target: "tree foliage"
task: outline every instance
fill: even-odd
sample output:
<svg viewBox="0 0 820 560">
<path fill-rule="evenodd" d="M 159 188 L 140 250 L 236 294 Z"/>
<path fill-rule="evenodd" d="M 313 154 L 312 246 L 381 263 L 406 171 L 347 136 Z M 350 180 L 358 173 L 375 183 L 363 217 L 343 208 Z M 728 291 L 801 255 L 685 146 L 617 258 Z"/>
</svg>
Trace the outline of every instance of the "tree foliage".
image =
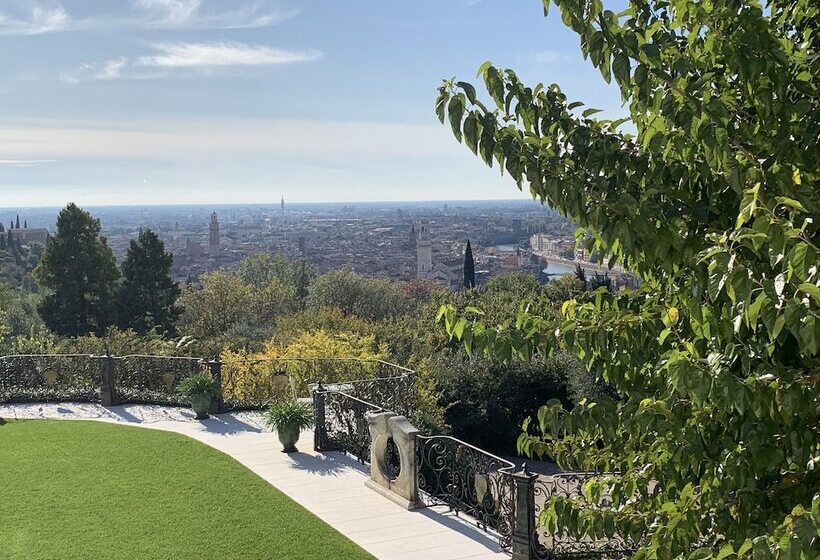
<svg viewBox="0 0 820 560">
<path fill-rule="evenodd" d="M 101 333 L 114 322 L 114 291 L 119 275 L 115 258 L 104 237 L 100 235 L 100 222 L 71 202 L 58 215 L 55 235 L 48 244 L 39 263 L 33 273 L 40 286 L 48 290 L 40 302 L 38 310 L 46 324 L 54 333 L 66 336 L 78 336 L 94 332 Z"/>
<path fill-rule="evenodd" d="M 151 229 L 141 232 L 137 240 L 130 242 L 127 255 L 122 264 L 122 282 L 118 289 L 117 300 L 119 308 L 118 319 L 121 329 L 131 328 L 142 335 L 156 327 L 172 336 L 175 332 L 175 322 L 180 312 L 176 302 L 180 292 L 179 286 L 171 279 L 171 268 L 173 264 L 173 254 L 165 252 L 164 244 Z"/>
<path fill-rule="evenodd" d="M 575 535 L 594 535 L 604 527 L 641 538 L 637 558 L 817 558 L 820 514 L 820 358 L 820 283 L 816 218 L 820 204 L 820 124 L 818 32 L 820 5 L 810 0 L 759 3 L 740 0 L 684 1 L 632 1 L 620 14 L 604 9 L 600 1 L 555 0 L 563 21 L 580 36 L 582 52 L 609 82 L 613 77 L 629 110 L 629 119 L 613 121 L 594 118 L 595 111 L 567 99 L 557 85 L 528 87 L 513 72 L 485 63 L 479 73 L 492 101 L 485 105 L 469 83 L 446 81 L 435 106 L 440 119 L 489 166 L 498 165 L 522 187 L 582 225 L 577 239 L 608 262 L 622 264 L 644 280 L 640 289 L 616 294 L 600 288 L 591 299 L 573 299 L 564 304 L 560 321 L 542 315 L 535 306 L 522 311 L 513 329 L 459 316 L 453 306 L 442 310 L 449 332 L 465 340 L 469 348 L 505 357 L 570 349 L 622 395 L 618 403 L 587 403 L 566 413 L 557 403 L 541 410 L 534 433 L 521 435 L 520 448 L 534 455 L 548 454 L 567 467 L 621 472 L 612 489 L 613 509 L 557 499 L 546 512 Z M 638 134 L 618 132 L 624 121 L 631 121 Z M 592 483 L 587 490 L 591 497 L 601 489 Z"/>
<path fill-rule="evenodd" d="M 310 309 L 317 309 L 328 307 L 340 309 L 344 314 L 354 315 L 363 319 L 377 321 L 407 313 L 414 309 L 414 303 L 403 291 L 400 285 L 383 278 L 368 278 L 346 269 L 340 269 L 323 274 L 310 285 L 307 304 Z"/>
</svg>

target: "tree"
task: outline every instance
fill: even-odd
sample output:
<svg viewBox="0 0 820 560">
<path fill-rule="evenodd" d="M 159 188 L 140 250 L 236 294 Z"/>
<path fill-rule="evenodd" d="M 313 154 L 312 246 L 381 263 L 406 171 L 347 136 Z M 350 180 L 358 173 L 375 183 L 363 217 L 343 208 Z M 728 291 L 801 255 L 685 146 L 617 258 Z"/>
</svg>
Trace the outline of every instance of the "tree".
<svg viewBox="0 0 820 560">
<path fill-rule="evenodd" d="M 193 336 L 214 352 L 221 351 L 226 345 L 233 348 L 260 344 L 271 335 L 279 318 L 299 308 L 300 304 L 296 295 L 297 286 L 288 283 L 269 271 L 265 266 L 255 266 L 261 263 L 255 256 L 242 262 L 237 272 L 219 271 L 201 276 L 201 288 L 190 284 L 184 287 L 179 302 L 184 309 L 179 322 L 179 329 L 185 334 Z"/>
<path fill-rule="evenodd" d="M 812 0 L 772 1 L 764 5 L 734 0 L 703 2 L 631 1 L 627 10 L 615 15 L 597 2 L 555 1 L 564 22 L 581 37 L 581 49 L 608 82 L 614 76 L 637 134 L 618 132 L 622 122 L 594 118 L 594 108 L 576 114 L 581 102 L 570 103 L 557 85 L 526 87 L 513 71 L 484 64 L 479 72 L 493 102 L 485 106 L 470 83 L 445 81 L 436 105 L 439 116 L 488 165 L 499 164 L 520 187 L 579 223 L 588 249 L 639 274 L 644 283 L 636 290 L 571 300 L 563 307 L 563 321 L 544 320 L 535 307 L 522 312 L 515 327 L 500 329 L 447 308 L 442 311 L 449 332 L 460 335 L 470 347 L 508 358 L 571 349 L 619 392 L 618 402 L 581 405 L 566 413 L 556 402 L 545 407 L 518 443 L 525 452 L 553 457 L 566 467 L 620 472 L 619 478 L 591 483 L 584 492 L 592 498 L 610 484 L 612 507 L 554 498 L 541 517 L 578 536 L 595 534 L 601 526 L 639 539 L 638 558 L 816 558 L 820 517 L 820 385 L 818 381 L 820 329 L 817 219 L 820 202 L 820 91 L 817 42 L 820 5 Z"/>
<path fill-rule="evenodd" d="M 254 290 L 238 276 L 222 271 L 217 271 L 212 273 L 204 274 L 201 279 L 201 288 L 189 285 L 184 287 L 178 302 L 183 309 L 178 326 L 181 333 L 202 340 L 218 340 L 213 349 L 217 351 L 233 336 L 240 334 L 247 334 L 248 328 L 247 319 L 249 310 L 254 306 Z"/>
<path fill-rule="evenodd" d="M 281 285 L 292 286 L 299 308 L 303 308 L 308 292 L 309 285 L 317 276 L 315 269 L 304 259 L 290 259 L 281 254 L 265 253 L 248 257 L 241 262 L 238 268 L 238 273 L 244 281 L 256 287 L 261 288 L 271 283 L 275 278 Z"/>
<path fill-rule="evenodd" d="M 367 320 L 377 321 L 406 314 L 414 309 L 414 303 L 404 294 L 400 285 L 387 279 L 367 278 L 345 268 L 329 272 L 319 277 L 310 285 L 307 305 L 309 309 L 319 309 L 325 307 L 338 308 L 345 314 L 351 314 Z"/>
<path fill-rule="evenodd" d="M 89 213 L 70 203 L 58 214 L 56 232 L 47 246 L 38 265 L 34 270 L 34 276 L 41 287 L 47 290 L 38 307 L 39 313 L 50 330 L 59 335 L 76 336 L 92 333 L 102 333 L 114 321 L 113 293 L 119 276 L 115 258 L 104 237 L 100 235 L 101 228 L 99 220 L 93 218 Z"/>
<path fill-rule="evenodd" d="M 475 268 L 472 250 L 470 240 L 468 239 L 465 251 L 464 258 L 463 272 L 464 280 L 463 284 L 465 289 L 475 288 L 476 284 L 475 279 Z"/>
<path fill-rule="evenodd" d="M 122 264 L 122 272 L 123 280 L 117 292 L 117 300 L 119 308 L 119 326 L 124 329 L 132 329 L 142 335 L 158 327 L 162 332 L 172 336 L 175 332 L 175 322 L 181 311 L 176 304 L 180 291 L 178 284 L 171 279 L 171 271 L 174 255 L 165 252 L 164 244 L 155 232 L 149 229 L 141 232 L 137 240 L 130 242 L 127 254 Z"/>
</svg>

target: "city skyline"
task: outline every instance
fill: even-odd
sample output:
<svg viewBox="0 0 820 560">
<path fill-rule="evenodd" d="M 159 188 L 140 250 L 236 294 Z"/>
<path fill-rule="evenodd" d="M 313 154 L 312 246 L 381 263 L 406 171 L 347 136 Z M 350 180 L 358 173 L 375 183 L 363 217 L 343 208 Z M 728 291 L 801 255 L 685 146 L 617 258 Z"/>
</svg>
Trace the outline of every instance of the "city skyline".
<svg viewBox="0 0 820 560">
<path fill-rule="evenodd" d="M 486 60 L 515 69 L 526 82 L 561 83 L 568 96 L 599 108 L 612 117 L 623 116 L 617 87 L 602 85 L 598 73 L 578 53 L 578 40 L 556 14 L 543 19 L 539 2 L 533 0 L 518 10 L 499 0 L 422 1 L 409 6 L 363 0 L 342 5 L 312 1 L 217 2 L 206 0 L 135 0 L 114 5 L 101 1 L 13 0 L 0 7 L 0 65 L 8 78 L 0 89 L 0 202 L 4 206 L 59 206 L 72 199 L 82 205 L 146 205 L 195 202 L 212 204 L 274 202 L 283 190 L 292 201 L 359 202 L 393 200 L 489 200 L 528 197 L 495 169 L 487 169 L 436 120 L 433 106 L 440 79 L 453 76 L 476 83 L 475 71 Z"/>
</svg>

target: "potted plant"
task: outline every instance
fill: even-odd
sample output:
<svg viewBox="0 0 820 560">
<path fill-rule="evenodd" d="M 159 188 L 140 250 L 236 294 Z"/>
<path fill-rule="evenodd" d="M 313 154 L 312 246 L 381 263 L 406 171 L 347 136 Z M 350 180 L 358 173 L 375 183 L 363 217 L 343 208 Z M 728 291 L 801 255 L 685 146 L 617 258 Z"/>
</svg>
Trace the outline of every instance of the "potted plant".
<svg viewBox="0 0 820 560">
<path fill-rule="evenodd" d="M 270 427 L 276 429 L 279 439 L 283 446 L 283 452 L 290 453 L 298 451 L 295 446 L 302 429 L 312 427 L 314 423 L 313 409 L 309 404 L 303 403 L 295 399 L 283 399 L 273 401 L 264 415 L 264 419 Z"/>
<path fill-rule="evenodd" d="M 219 395 L 220 387 L 216 380 L 210 375 L 200 373 L 192 375 L 180 382 L 177 391 L 189 400 L 198 420 L 209 418 L 208 412 L 214 399 Z"/>
</svg>

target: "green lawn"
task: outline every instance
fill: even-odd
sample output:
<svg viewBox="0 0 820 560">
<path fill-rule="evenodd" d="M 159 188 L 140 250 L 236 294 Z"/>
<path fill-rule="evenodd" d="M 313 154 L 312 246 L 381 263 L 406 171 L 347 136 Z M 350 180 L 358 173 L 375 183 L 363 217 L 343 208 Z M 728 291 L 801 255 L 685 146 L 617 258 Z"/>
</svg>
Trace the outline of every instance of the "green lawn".
<svg viewBox="0 0 820 560">
<path fill-rule="evenodd" d="M 357 559 L 371 556 L 230 457 L 189 438 L 176 434 L 133 427 L 81 421 L 15 421 L 4 423 L 0 419 L 0 560 L 83 559 L 220 559 Z"/>
</svg>

